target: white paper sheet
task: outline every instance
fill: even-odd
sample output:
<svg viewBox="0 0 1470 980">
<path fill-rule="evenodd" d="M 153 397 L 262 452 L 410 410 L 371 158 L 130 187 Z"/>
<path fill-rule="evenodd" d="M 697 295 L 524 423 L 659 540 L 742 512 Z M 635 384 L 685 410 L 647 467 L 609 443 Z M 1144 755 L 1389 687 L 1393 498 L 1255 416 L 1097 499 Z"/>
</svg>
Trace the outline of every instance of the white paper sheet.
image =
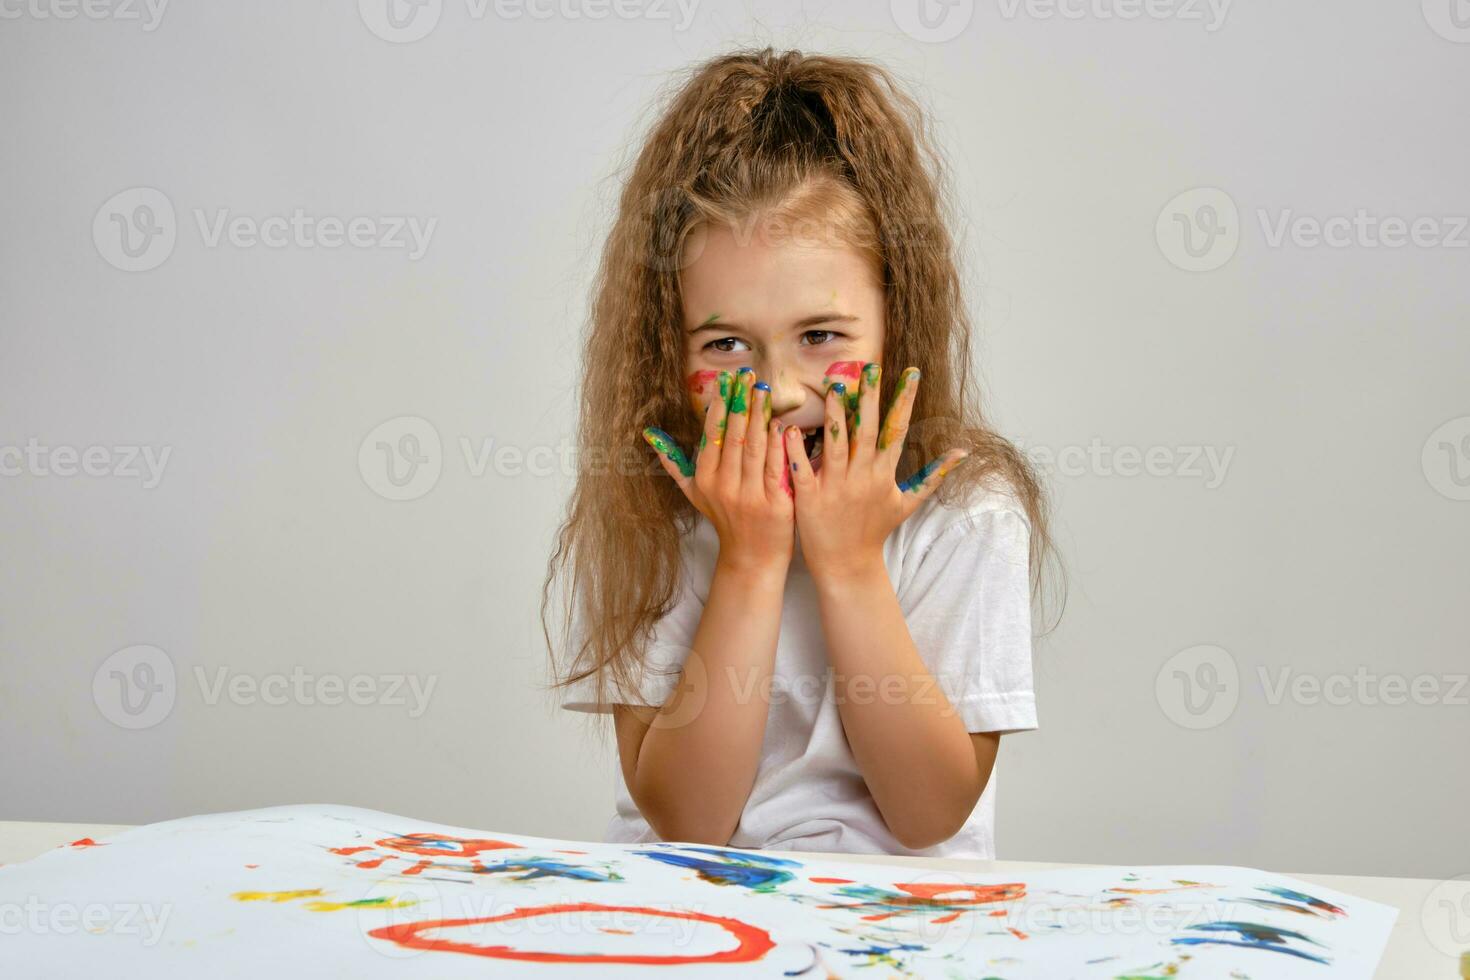
<svg viewBox="0 0 1470 980">
<path fill-rule="evenodd" d="M 136 828 L 104 842 L 79 841 L 20 865 L 0 867 L 0 978 L 138 977 L 261 978 L 290 977 L 639 977 L 670 972 L 699 977 L 962 977 L 1045 978 L 1204 977 L 1269 978 L 1372 977 L 1397 911 L 1268 872 L 1221 866 L 1048 870 L 1011 876 L 762 856 L 746 850 L 675 844 L 630 845 L 564 841 L 446 826 L 370 810 L 330 805 L 302 805 L 193 817 Z"/>
</svg>

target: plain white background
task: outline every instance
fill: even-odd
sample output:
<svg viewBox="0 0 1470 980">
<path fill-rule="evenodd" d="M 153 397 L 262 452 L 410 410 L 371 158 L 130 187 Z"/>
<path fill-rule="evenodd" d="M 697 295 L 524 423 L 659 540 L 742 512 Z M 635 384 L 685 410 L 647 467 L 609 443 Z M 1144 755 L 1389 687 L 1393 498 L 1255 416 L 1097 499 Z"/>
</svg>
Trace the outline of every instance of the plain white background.
<svg viewBox="0 0 1470 980">
<path fill-rule="evenodd" d="M 1123 863 L 1229 863 L 1283 870 L 1448 877 L 1470 871 L 1466 595 L 1470 580 L 1469 142 L 1462 107 L 1470 66 L 1470 12 L 1445 0 L 1418 3 L 964 2 L 918 12 L 913 3 L 501 3 L 444 0 L 388 13 L 384 0 L 71 7 L 60 0 L 0 3 L 0 228 L 0 818 L 128 822 L 294 802 L 335 801 L 488 829 L 595 840 L 611 814 L 612 749 L 547 695 L 536 604 L 552 534 L 569 488 L 576 363 L 590 280 L 625 164 L 674 70 L 749 42 L 878 58 L 930 107 L 951 174 L 988 403 L 1000 425 L 1049 467 L 1072 589 L 1062 625 L 1036 647 L 1041 730 L 1004 740 L 997 832 L 1001 857 Z"/>
</svg>

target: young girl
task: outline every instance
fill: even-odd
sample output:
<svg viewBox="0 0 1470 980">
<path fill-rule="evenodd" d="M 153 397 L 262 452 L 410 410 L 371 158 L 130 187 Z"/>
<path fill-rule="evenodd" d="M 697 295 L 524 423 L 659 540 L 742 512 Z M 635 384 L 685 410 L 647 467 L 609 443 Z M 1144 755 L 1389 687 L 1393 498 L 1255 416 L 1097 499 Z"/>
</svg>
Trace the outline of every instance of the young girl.
<svg viewBox="0 0 1470 980">
<path fill-rule="evenodd" d="M 721 56 L 697 68 L 655 126 L 628 179 L 602 262 L 581 378 L 580 475 L 543 590 L 543 629 L 555 581 L 562 581 L 564 662 L 552 661 L 565 708 L 613 715 L 620 761 L 609 841 L 678 840 L 732 847 L 992 858 L 996 755 L 1002 733 L 1035 728 L 1030 602 L 1047 539 L 1043 493 L 1023 456 L 985 424 L 971 386 L 969 329 L 938 191 L 939 164 L 924 138 L 921 112 L 882 68 L 860 60 L 767 51 Z"/>
</svg>

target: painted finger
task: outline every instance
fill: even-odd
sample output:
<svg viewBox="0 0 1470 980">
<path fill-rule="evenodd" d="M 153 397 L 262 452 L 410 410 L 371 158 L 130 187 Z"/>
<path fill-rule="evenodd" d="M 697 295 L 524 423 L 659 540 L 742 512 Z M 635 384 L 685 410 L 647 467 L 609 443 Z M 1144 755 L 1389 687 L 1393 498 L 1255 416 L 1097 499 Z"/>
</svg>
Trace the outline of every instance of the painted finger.
<svg viewBox="0 0 1470 980">
<path fill-rule="evenodd" d="M 876 452 L 875 445 L 878 425 L 879 391 L 881 380 L 881 366 L 876 362 L 866 362 L 862 372 L 862 386 L 853 415 L 848 435 L 851 445 L 851 456 L 854 463 L 869 461 Z"/>
<path fill-rule="evenodd" d="M 906 500 L 910 501 L 908 514 L 912 512 L 925 499 L 937 489 L 953 466 L 970 454 L 966 450 L 956 449 L 950 451 L 926 464 L 907 479 L 898 484 L 900 490 L 904 493 Z"/>
<path fill-rule="evenodd" d="M 745 438 L 745 457 L 741 465 L 745 481 L 750 487 L 752 492 L 758 492 L 763 480 L 769 422 L 771 389 L 768 383 L 762 381 L 752 384 L 750 412 Z"/>
<path fill-rule="evenodd" d="M 776 419 L 767 426 L 767 439 L 766 458 L 764 470 L 767 495 L 768 499 L 776 499 L 778 494 L 784 493 L 789 497 L 793 495 L 791 476 L 783 423 Z"/>
<path fill-rule="evenodd" d="M 730 392 L 733 387 L 733 376 L 727 371 L 720 371 L 717 376 L 717 392 L 705 409 L 705 421 L 695 461 L 696 469 L 718 470 L 722 456 L 722 447 L 727 426 L 728 406 Z"/>
<path fill-rule="evenodd" d="M 840 381 L 830 386 L 825 402 L 825 413 L 822 437 L 822 469 L 840 475 L 847 471 L 849 459 L 849 444 L 846 415 L 846 384 Z"/>
<path fill-rule="evenodd" d="M 687 488 L 696 470 L 676 441 L 663 430 L 657 427 L 650 426 L 643 430 L 643 436 L 648 443 L 657 453 L 666 471 L 687 494 Z"/>
<path fill-rule="evenodd" d="M 751 394 L 754 381 L 753 369 L 743 366 L 735 374 L 729 394 L 728 422 L 725 434 L 726 452 L 722 457 L 722 472 L 737 486 L 741 480 L 751 409 Z"/>
<path fill-rule="evenodd" d="M 878 437 L 877 449 L 880 454 L 887 454 L 895 467 L 908 431 L 921 371 L 916 367 L 908 367 L 901 373 Z"/>
<path fill-rule="evenodd" d="M 803 493 L 815 489 L 815 479 L 811 464 L 806 454 L 800 426 L 788 426 L 785 430 L 785 445 L 789 459 L 788 468 L 793 486 L 793 495 L 798 496 Z"/>
</svg>

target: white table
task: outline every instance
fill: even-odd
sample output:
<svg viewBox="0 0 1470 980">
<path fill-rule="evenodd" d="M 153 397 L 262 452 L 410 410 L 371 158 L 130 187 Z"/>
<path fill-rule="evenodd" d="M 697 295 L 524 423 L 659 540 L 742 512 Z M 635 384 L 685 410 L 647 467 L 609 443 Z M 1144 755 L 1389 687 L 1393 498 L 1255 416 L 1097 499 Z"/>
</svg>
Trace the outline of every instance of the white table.
<svg viewBox="0 0 1470 980">
<path fill-rule="evenodd" d="M 1400 912 L 1377 974 L 1383 980 L 1460 980 L 1457 958 L 1436 948 L 1424 926 L 1424 913 L 1432 898 L 1431 921 L 1443 921 L 1453 907 L 1461 910 L 1460 930 L 1470 929 L 1462 910 L 1470 910 L 1470 877 L 1443 882 L 1423 879 L 1341 876 L 1284 872 L 1295 878 L 1397 908 Z M 62 844 L 86 837 L 101 840 L 130 828 L 126 826 L 58 823 L 0 822 L 0 865 L 21 862 Z M 1086 866 L 1022 861 L 971 861 L 901 857 L 884 855 L 773 851 L 775 857 L 896 864 L 927 869 L 979 872 L 1018 873 L 1029 870 Z M 1452 934 L 1449 928 L 1441 926 L 1440 943 Z"/>
</svg>

